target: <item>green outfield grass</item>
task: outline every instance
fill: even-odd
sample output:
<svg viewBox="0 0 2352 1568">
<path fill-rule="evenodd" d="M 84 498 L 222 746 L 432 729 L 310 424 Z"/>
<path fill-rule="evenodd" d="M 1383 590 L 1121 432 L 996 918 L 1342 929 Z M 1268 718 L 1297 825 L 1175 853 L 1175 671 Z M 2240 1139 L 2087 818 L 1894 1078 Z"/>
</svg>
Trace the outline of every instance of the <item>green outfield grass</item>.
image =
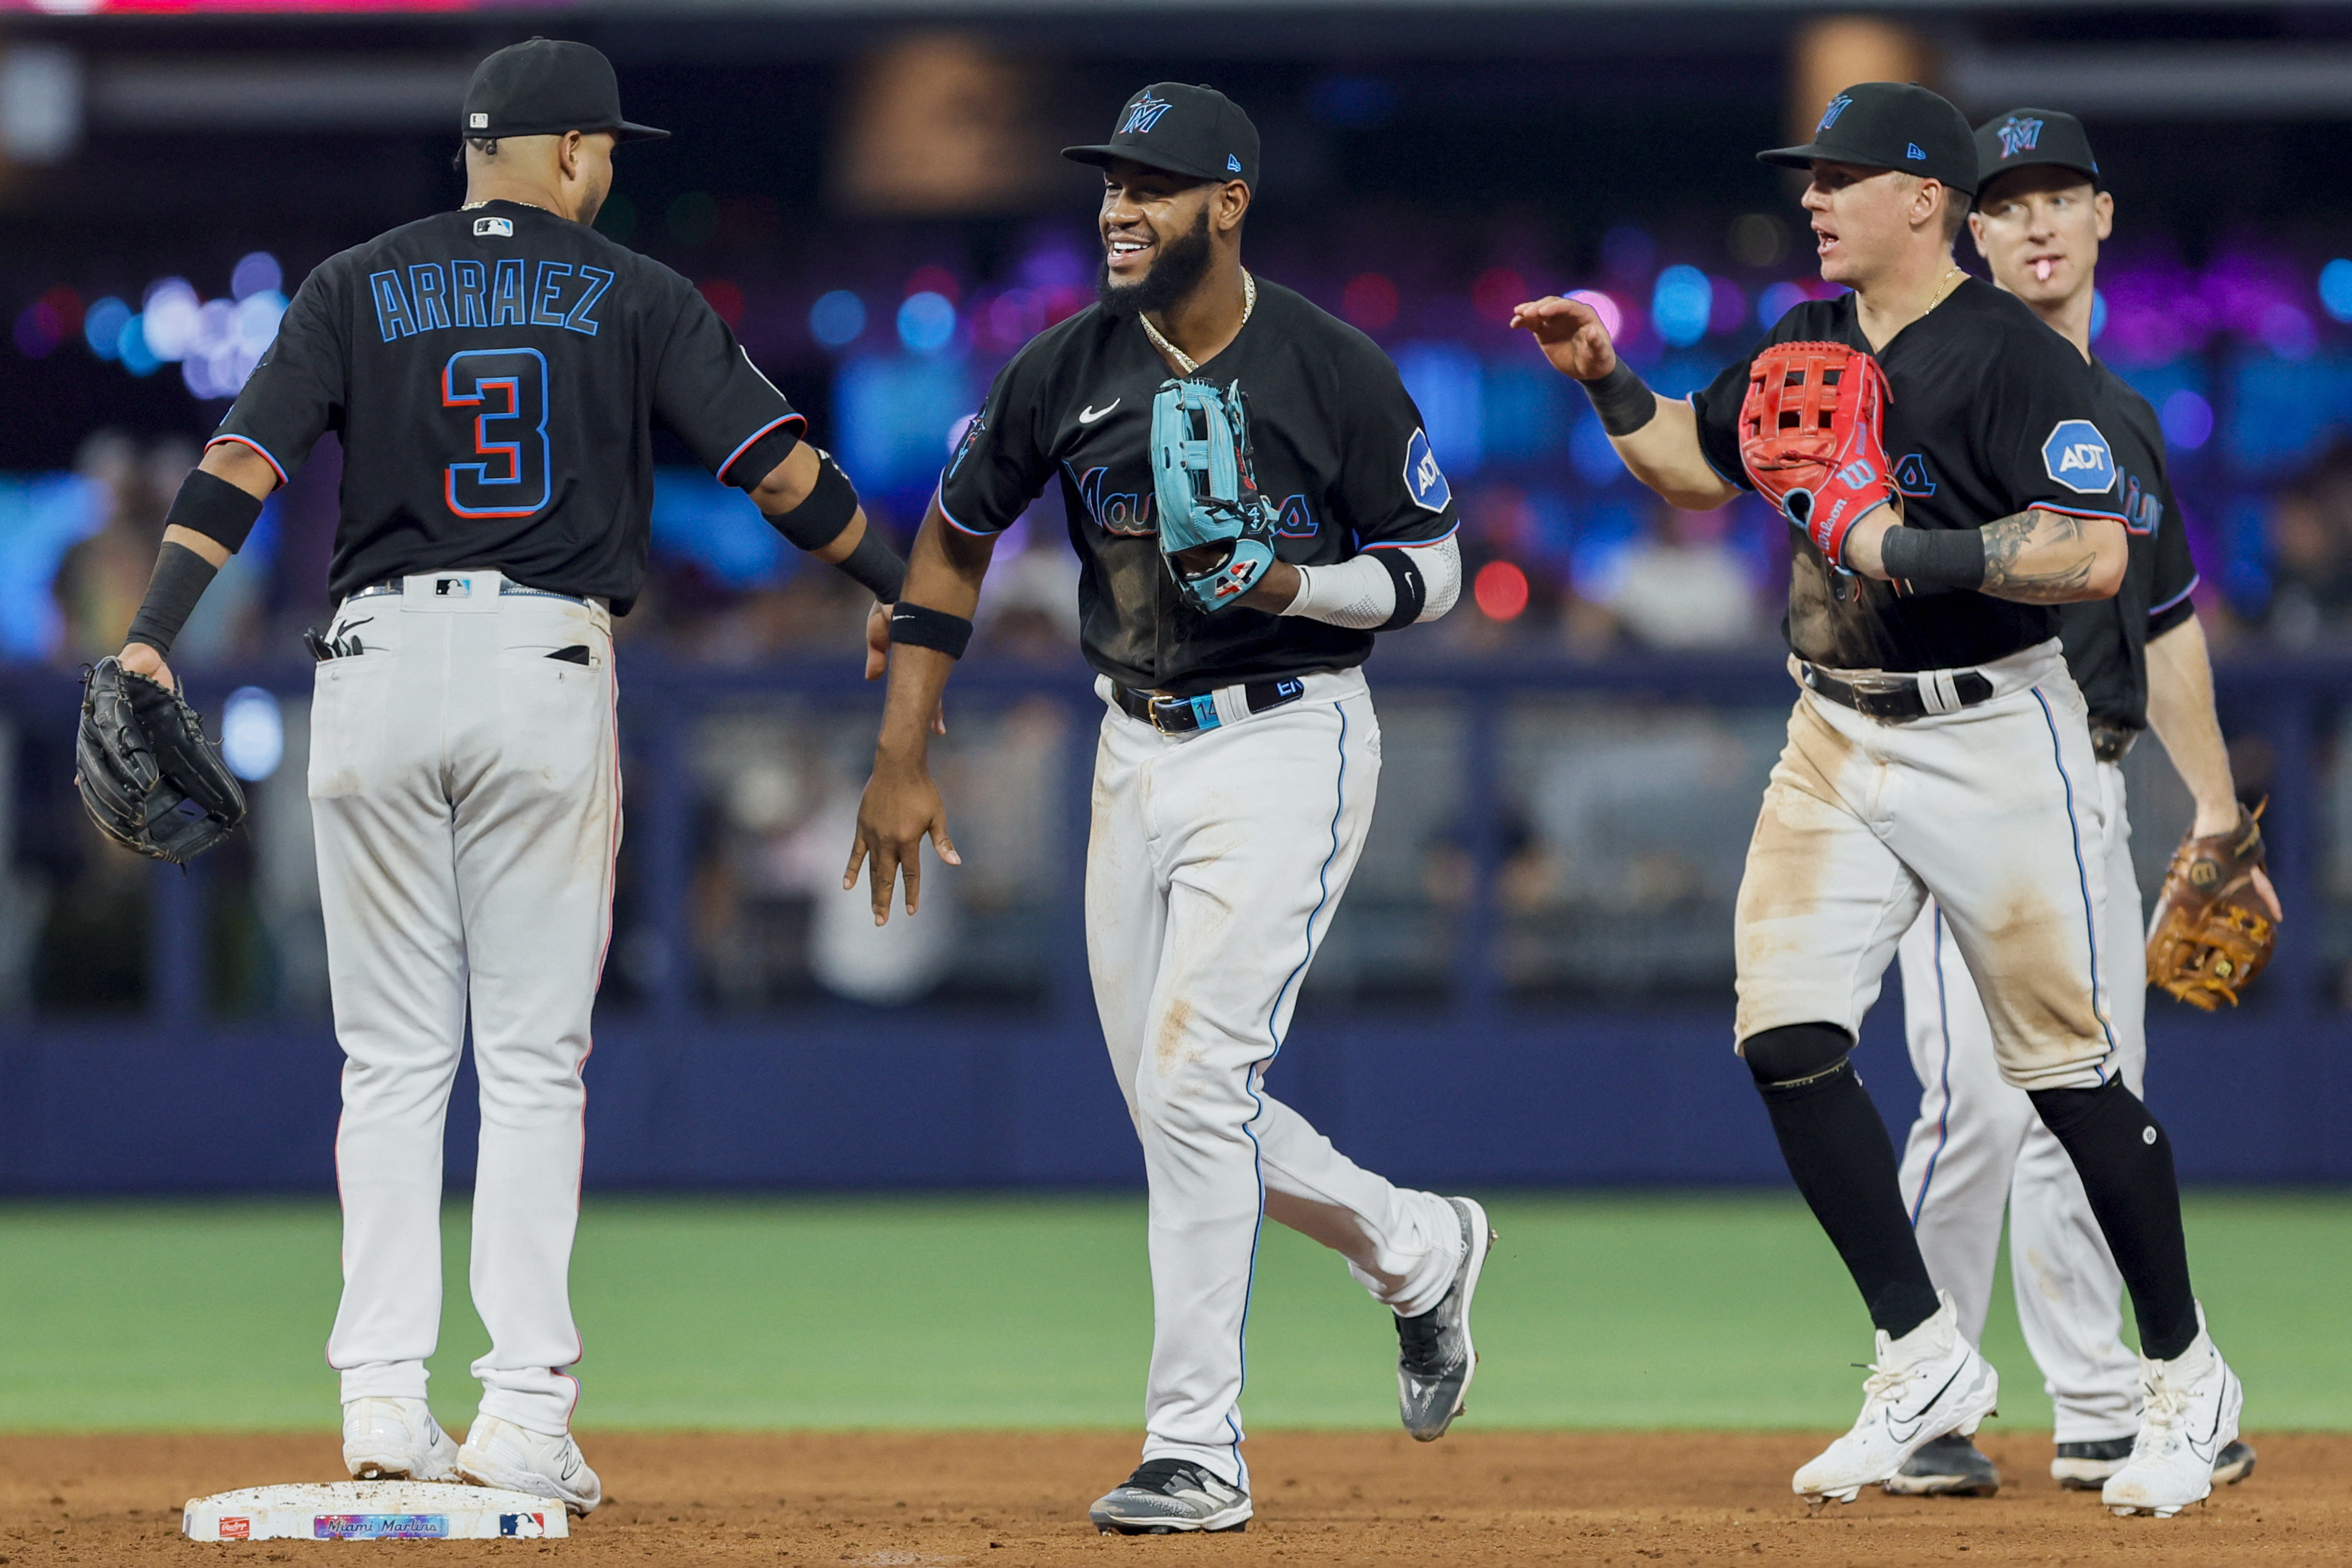
<svg viewBox="0 0 2352 1568">
<path fill-rule="evenodd" d="M 1132 1197 L 723 1200 L 590 1197 L 573 1279 L 586 1347 L 581 1425 L 613 1427 L 1136 1426 L 1150 1323 L 1140 1199 Z M 1499 1195 L 1490 1205 L 1502 1237 L 1476 1305 L 1483 1364 L 1470 1418 L 1482 1427 L 1840 1427 L 1853 1417 L 1869 1328 L 1833 1255 L 1793 1196 L 1698 1194 L 1646 1196 Z M 320 1202 L 0 1205 L 0 1429 L 284 1429 L 332 1425 L 336 1385 L 320 1352 L 338 1292 L 336 1213 Z M 2216 1332 L 2247 1384 L 2249 1427 L 2352 1429 L 2352 1363 L 2333 1352 L 2352 1292 L 2352 1194 L 2200 1194 L 2189 1205 L 2191 1251 Z M 1257 1426 L 1385 1427 L 1393 1425 L 1392 1332 L 1330 1254 L 1269 1225 L 1251 1322 L 1247 1416 Z M 461 1426 L 472 1411 L 467 1363 L 487 1342 L 464 1297 L 465 1216 L 453 1207 L 445 1228 L 450 1300 L 434 1386 L 441 1418 Z M 2002 1426 L 2047 1426 L 2050 1407 L 2019 1338 L 2004 1275 L 1986 1346 L 2005 1375 Z"/>
</svg>

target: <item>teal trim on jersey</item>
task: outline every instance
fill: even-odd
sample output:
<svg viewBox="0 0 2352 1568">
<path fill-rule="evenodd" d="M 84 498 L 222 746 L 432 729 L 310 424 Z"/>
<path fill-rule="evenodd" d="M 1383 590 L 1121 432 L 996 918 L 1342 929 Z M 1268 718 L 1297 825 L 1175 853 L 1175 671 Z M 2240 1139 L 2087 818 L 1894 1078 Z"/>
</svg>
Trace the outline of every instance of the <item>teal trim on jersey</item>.
<svg viewBox="0 0 2352 1568">
<path fill-rule="evenodd" d="M 1095 1429 L 1139 1436 L 1140 1376 L 1152 1338 L 1143 1195 L 621 1198 L 589 1192 L 572 1279 L 588 1358 L 578 1366 L 582 1429 Z M 1477 1295 L 1480 1374 L 1463 1432 L 1507 1428 L 1843 1429 L 1855 1408 L 1871 1327 L 1832 1249 L 1792 1192 L 1570 1195 L 1476 1193 L 1501 1235 Z M 59 1201 L 0 1205 L 0 1318 L 17 1353 L 0 1359 L 0 1431 L 334 1430 L 336 1378 L 320 1355 L 340 1289 L 332 1199 L 205 1203 Z M 2352 1289 L 2352 1191 L 2190 1192 L 2183 1208 L 2202 1302 L 2246 1391 L 2249 1431 L 2352 1430 L 2352 1361 L 2312 1352 L 2336 1340 Z M 1392 1320 L 1319 1244 L 1269 1225 L 1258 1258 L 1250 1410 L 1255 1429 L 1319 1427 L 1398 1432 Z M 487 1341 L 464 1296 L 469 1229 L 462 1199 L 442 1214 L 447 1310 L 431 1392 L 440 1420 L 461 1428 L 478 1394 L 466 1370 Z M 1984 1349 L 2005 1375 L 2000 1432 L 2049 1428 L 2051 1407 L 2019 1335 L 2004 1248 Z"/>
</svg>

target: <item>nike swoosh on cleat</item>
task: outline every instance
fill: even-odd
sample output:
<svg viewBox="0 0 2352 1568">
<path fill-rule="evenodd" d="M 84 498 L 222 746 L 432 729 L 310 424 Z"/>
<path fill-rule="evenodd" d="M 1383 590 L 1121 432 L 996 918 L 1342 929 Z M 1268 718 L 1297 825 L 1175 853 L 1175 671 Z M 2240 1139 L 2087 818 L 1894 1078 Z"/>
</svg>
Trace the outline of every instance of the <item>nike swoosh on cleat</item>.
<svg viewBox="0 0 2352 1568">
<path fill-rule="evenodd" d="M 1967 1368 L 1964 1362 L 1948 1380 L 1921 1407 L 1914 1415 L 1906 1417 L 1896 1416 L 1891 1414 L 1887 1420 L 1888 1430 L 1900 1442 L 1908 1442 L 1924 1422 L 1926 1415 L 1941 1397 L 1953 1384 Z M 1897 1432 L 1897 1424 L 1902 1421 L 1912 1422 L 1912 1431 L 1908 1433 Z"/>
<path fill-rule="evenodd" d="M 1084 407 L 1078 416 L 1078 420 L 1081 425 L 1089 425 L 1107 416 L 1119 405 L 1123 398 L 1114 398 L 1113 403 L 1099 410 L 1094 409 L 1090 404 Z"/>
</svg>

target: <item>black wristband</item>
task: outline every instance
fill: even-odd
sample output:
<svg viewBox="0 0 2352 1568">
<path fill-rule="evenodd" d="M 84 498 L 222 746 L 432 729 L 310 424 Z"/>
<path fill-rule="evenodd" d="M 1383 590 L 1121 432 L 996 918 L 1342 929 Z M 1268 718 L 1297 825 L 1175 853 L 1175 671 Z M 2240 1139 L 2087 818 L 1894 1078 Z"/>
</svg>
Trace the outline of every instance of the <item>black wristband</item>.
<svg viewBox="0 0 2352 1568">
<path fill-rule="evenodd" d="M 1410 549 L 1391 547 L 1369 552 L 1389 573 L 1395 588 L 1395 607 L 1391 616 L 1374 629 L 1381 632 L 1395 630 L 1412 625 L 1419 617 L 1426 604 L 1427 593 L 1425 577 L 1411 556 Z"/>
<path fill-rule="evenodd" d="M 1985 543 L 1980 530 L 1935 530 L 1899 526 L 1887 529 L 1881 539 L 1882 565 L 1889 576 L 1918 589 L 1978 589 L 1983 584 L 1986 568 Z"/>
<path fill-rule="evenodd" d="M 963 654 L 973 632 L 972 622 L 960 616 L 901 602 L 895 605 L 889 625 L 892 644 L 928 647 L 959 659 Z"/>
<path fill-rule="evenodd" d="M 1621 357 L 1607 374 L 1598 379 L 1580 383 L 1597 413 L 1606 434 L 1621 437 L 1635 433 L 1656 417 L 1657 407 L 1656 395 Z"/>
<path fill-rule="evenodd" d="M 790 542 L 803 551 L 817 551 L 835 542 L 858 511 L 859 500 L 853 486 L 828 454 L 818 451 L 819 474 L 810 492 L 795 508 L 782 513 L 763 513 L 769 522 Z"/>
<path fill-rule="evenodd" d="M 866 587 L 879 602 L 895 604 L 902 590 L 908 564 L 883 539 L 870 520 L 858 543 L 847 556 L 834 563 L 837 570 Z"/>
<path fill-rule="evenodd" d="M 126 642 L 142 643 L 165 658 L 205 589 L 216 574 L 217 568 L 193 551 L 173 542 L 162 545 L 147 592 L 126 636 Z"/>
<path fill-rule="evenodd" d="M 167 526 L 181 526 L 215 540 L 233 553 L 243 546 L 262 510 L 263 502 L 236 484 L 199 468 L 192 469 L 180 486 L 165 519 Z"/>
</svg>

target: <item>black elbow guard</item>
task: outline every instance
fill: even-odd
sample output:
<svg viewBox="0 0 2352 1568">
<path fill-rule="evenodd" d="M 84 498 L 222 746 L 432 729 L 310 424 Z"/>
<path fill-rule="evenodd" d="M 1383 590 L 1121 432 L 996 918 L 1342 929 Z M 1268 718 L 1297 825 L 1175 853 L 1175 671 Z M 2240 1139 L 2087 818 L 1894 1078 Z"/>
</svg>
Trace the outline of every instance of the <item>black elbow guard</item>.
<svg viewBox="0 0 2352 1568">
<path fill-rule="evenodd" d="M 882 603 L 896 604 L 903 587 L 908 565 L 869 522 L 857 544 L 847 556 L 834 563 L 836 569 L 866 587 Z"/>
<path fill-rule="evenodd" d="M 247 540 L 262 510 L 264 502 L 232 482 L 198 468 L 191 470 L 179 489 L 165 518 L 166 525 L 183 527 L 214 540 L 234 554 Z"/>
<path fill-rule="evenodd" d="M 1395 608 L 1391 616 L 1374 630 L 1381 632 L 1395 630 L 1412 625 L 1420 616 L 1427 603 L 1427 585 L 1425 577 L 1417 563 L 1412 560 L 1412 551 L 1401 548 L 1381 548 L 1370 552 L 1389 573 L 1395 588 Z"/>
<path fill-rule="evenodd" d="M 788 542 L 803 551 L 817 551 L 833 542 L 858 512 L 859 500 L 851 483 L 828 454 L 817 450 L 819 473 L 812 490 L 797 506 L 782 513 L 763 513 L 767 520 Z"/>
</svg>

